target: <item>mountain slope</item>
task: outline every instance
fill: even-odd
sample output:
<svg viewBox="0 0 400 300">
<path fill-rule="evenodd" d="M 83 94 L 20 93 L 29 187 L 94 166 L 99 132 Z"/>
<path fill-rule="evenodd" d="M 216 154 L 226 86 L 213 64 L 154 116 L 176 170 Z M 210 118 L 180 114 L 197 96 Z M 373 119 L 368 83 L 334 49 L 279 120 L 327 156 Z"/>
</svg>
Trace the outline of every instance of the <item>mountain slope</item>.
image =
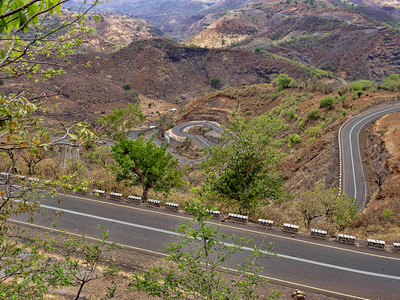
<svg viewBox="0 0 400 300">
<path fill-rule="evenodd" d="M 310 5 L 308 1 L 299 1 L 295 4 L 280 3 L 271 5 L 265 1 L 256 5 L 246 7 L 233 11 L 216 21 L 201 32 L 189 39 L 186 43 L 206 47 L 214 48 L 227 47 L 234 48 L 261 49 L 291 58 L 316 67 L 335 72 L 338 76 L 352 80 L 362 78 L 380 81 L 391 73 L 400 73 L 397 50 L 400 45 L 400 36 L 391 28 L 397 28 L 400 18 L 398 12 L 376 6 L 372 7 L 346 5 L 338 2 Z"/>
</svg>

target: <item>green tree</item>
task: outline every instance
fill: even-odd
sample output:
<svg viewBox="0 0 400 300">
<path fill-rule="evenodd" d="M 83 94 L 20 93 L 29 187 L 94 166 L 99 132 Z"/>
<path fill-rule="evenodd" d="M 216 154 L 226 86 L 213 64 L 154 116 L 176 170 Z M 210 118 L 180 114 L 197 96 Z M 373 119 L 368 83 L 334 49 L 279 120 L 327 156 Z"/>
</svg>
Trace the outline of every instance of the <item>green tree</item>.
<svg viewBox="0 0 400 300">
<path fill-rule="evenodd" d="M 383 80 L 383 85 L 385 88 L 386 89 L 392 91 L 399 91 L 400 89 L 400 75 L 398 74 L 391 74 L 391 75 L 384 79 Z"/>
<path fill-rule="evenodd" d="M 166 247 L 164 251 L 167 255 L 164 259 L 170 263 L 166 266 L 156 266 L 147 271 L 134 273 L 131 285 L 132 289 L 145 291 L 151 296 L 155 296 L 165 299 L 273 299 L 279 299 L 281 291 L 274 291 L 268 298 L 257 293 L 260 288 L 267 286 L 267 280 L 259 274 L 264 268 L 260 266 L 258 262 L 266 258 L 266 254 L 273 255 L 273 247 L 271 243 L 266 251 L 252 245 L 252 239 L 224 235 L 219 229 L 205 223 L 210 217 L 205 209 L 195 204 L 191 204 L 188 209 L 194 214 L 193 222 L 187 221 L 181 225 L 176 226 L 175 230 L 179 236 L 178 241 Z M 245 263 L 239 264 L 238 275 L 230 279 L 226 276 L 230 268 L 225 268 L 226 264 L 233 255 L 240 251 L 251 251 Z"/>
<path fill-rule="evenodd" d="M 371 81 L 367 80 L 357 80 L 359 81 L 352 82 L 351 85 L 351 89 L 354 91 L 364 91 L 372 88 L 373 87 L 373 83 Z"/>
<path fill-rule="evenodd" d="M 274 81 L 278 88 L 278 90 L 283 90 L 288 88 L 294 79 L 290 77 L 286 74 L 282 73 L 283 74 L 279 74 L 277 78 Z"/>
<path fill-rule="evenodd" d="M 353 199 L 342 193 L 339 194 L 339 190 L 337 188 L 325 189 L 322 185 L 313 190 L 304 192 L 299 202 L 296 203 L 297 208 L 302 215 L 308 230 L 311 223 L 315 218 L 322 217 L 327 221 L 335 224 L 338 230 L 341 231 L 355 218 L 357 211 L 357 206 Z"/>
<path fill-rule="evenodd" d="M 129 103 L 126 107 L 121 109 L 113 108 L 113 113 L 110 114 L 104 117 L 100 117 L 97 122 L 99 124 L 102 126 L 100 130 L 105 129 L 108 136 L 114 138 L 118 140 L 122 138 L 126 138 L 130 131 L 136 127 L 144 121 L 145 117 L 142 112 L 139 104 L 134 105 Z"/>
<path fill-rule="evenodd" d="M 222 82 L 220 78 L 211 78 L 210 80 L 210 84 L 213 88 L 217 89 L 221 87 Z"/>
<path fill-rule="evenodd" d="M 163 144 L 158 148 L 151 140 L 145 141 L 142 136 L 135 140 L 121 139 L 116 145 L 112 147 L 112 155 L 116 162 L 115 168 L 117 181 L 124 181 L 127 186 L 142 186 L 142 200 L 145 201 L 148 199 L 148 191 L 152 189 L 157 192 L 161 192 L 168 193 L 172 187 L 179 187 L 181 183 L 182 174 L 175 166 L 179 163 L 171 154 L 166 151 L 167 145 Z"/>
<path fill-rule="evenodd" d="M 223 131 L 223 144 L 210 148 L 210 156 L 208 160 L 201 165 L 205 171 L 206 177 L 205 191 L 208 191 L 210 197 L 215 196 L 224 202 L 233 202 L 238 206 L 241 213 L 249 213 L 253 212 L 262 205 L 268 204 L 271 199 L 278 201 L 283 194 L 282 186 L 283 182 L 282 177 L 277 173 L 276 167 L 283 155 L 278 146 L 279 140 L 275 137 L 283 128 L 284 123 L 282 119 L 277 119 L 271 114 L 265 114 L 253 119 L 246 119 L 239 117 L 235 117 L 228 128 Z"/>
</svg>

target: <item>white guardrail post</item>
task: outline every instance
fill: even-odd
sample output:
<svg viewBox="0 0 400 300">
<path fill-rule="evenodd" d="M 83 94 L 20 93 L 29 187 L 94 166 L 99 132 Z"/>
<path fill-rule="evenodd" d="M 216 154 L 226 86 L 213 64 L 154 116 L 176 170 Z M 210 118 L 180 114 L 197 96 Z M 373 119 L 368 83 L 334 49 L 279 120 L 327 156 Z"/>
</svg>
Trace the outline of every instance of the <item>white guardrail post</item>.
<svg viewBox="0 0 400 300">
<path fill-rule="evenodd" d="M 111 192 L 109 195 L 111 200 L 122 200 L 122 195 L 121 193 Z"/>
<path fill-rule="evenodd" d="M 367 239 L 367 247 L 370 248 L 384 250 L 385 246 L 385 241 L 372 239 Z"/>
<path fill-rule="evenodd" d="M 161 203 L 159 200 L 149 199 L 147 201 L 148 206 L 155 207 L 160 207 L 160 203 Z"/>
<path fill-rule="evenodd" d="M 179 209 L 179 204 L 174 203 L 170 202 L 166 202 L 165 204 L 165 208 L 170 211 L 175 211 L 176 213 Z"/>
<path fill-rule="evenodd" d="M 348 244 L 353 245 L 355 244 L 355 240 L 356 240 L 355 236 L 348 235 L 342 234 L 338 234 L 338 242 Z"/>
<path fill-rule="evenodd" d="M 141 197 L 132 195 L 129 195 L 128 198 L 128 200 L 131 200 L 129 201 L 135 204 L 141 204 L 142 200 Z"/>
<path fill-rule="evenodd" d="M 238 214 L 230 213 L 229 212 L 228 219 L 230 221 L 232 221 L 242 223 L 247 223 L 248 221 L 248 216 Z"/>
<path fill-rule="evenodd" d="M 288 223 L 284 223 L 282 228 L 283 230 L 283 231 L 291 233 L 297 233 L 299 229 L 299 226 L 297 225 L 290 224 Z"/>
<path fill-rule="evenodd" d="M 327 231 L 313 228 L 311 228 L 310 232 L 310 236 L 313 237 L 317 238 L 326 239 L 327 237 Z"/>
<path fill-rule="evenodd" d="M 106 196 L 105 191 L 103 190 L 94 189 L 92 192 L 92 194 L 94 197 L 101 198 L 105 198 Z"/>
<path fill-rule="evenodd" d="M 269 229 L 273 227 L 274 221 L 265 219 L 258 219 L 258 224 L 267 227 L 265 228 L 269 228 Z"/>
</svg>

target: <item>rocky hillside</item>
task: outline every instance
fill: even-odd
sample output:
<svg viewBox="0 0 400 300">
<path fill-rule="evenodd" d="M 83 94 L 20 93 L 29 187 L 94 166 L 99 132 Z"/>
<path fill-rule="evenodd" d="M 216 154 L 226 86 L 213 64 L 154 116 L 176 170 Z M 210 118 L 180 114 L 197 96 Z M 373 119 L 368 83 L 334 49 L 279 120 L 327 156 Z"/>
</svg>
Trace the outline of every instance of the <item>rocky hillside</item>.
<svg viewBox="0 0 400 300">
<path fill-rule="evenodd" d="M 106 52 L 113 52 L 120 49 L 125 46 L 129 45 L 132 41 L 145 38 L 163 36 L 163 32 L 153 25 L 144 20 L 131 17 L 117 13 L 105 12 L 100 13 L 91 13 L 85 16 L 85 26 L 96 30 L 87 36 L 83 36 L 83 43 L 79 48 L 75 50 L 77 53 L 92 52 L 99 52 L 104 50 Z M 74 13 L 64 8 L 60 16 L 56 14 L 44 20 L 44 26 L 48 28 L 53 28 L 57 26 L 65 20 L 72 19 L 73 14 Z M 57 34 L 66 34 L 66 30 L 62 30 Z M 96 23 L 95 16 L 100 17 Z"/>
<path fill-rule="evenodd" d="M 308 79 L 312 74 L 313 70 L 280 58 L 244 50 L 212 49 L 185 47 L 167 39 L 156 38 L 135 41 L 128 46 L 114 53 L 88 54 L 81 54 L 68 57 L 73 65 L 83 66 L 68 71 L 65 75 L 58 76 L 54 79 L 36 84 L 22 78 L 7 80 L 3 87 L 10 92 L 15 92 L 15 88 L 33 91 L 37 94 L 45 93 L 58 95 L 61 100 L 66 102 L 70 114 L 74 113 L 92 116 L 93 112 L 98 113 L 103 109 L 101 105 L 109 107 L 137 101 L 137 93 L 152 100 L 148 104 L 166 100 L 172 106 L 183 105 L 217 88 L 224 86 L 236 86 L 259 83 L 270 83 L 272 75 L 285 73 L 295 78 Z M 130 92 L 123 89 L 124 83 L 130 84 Z M 212 86 L 213 79 L 218 83 Z"/>
<path fill-rule="evenodd" d="M 100 4 L 96 7 L 101 11 L 111 11 L 129 15 L 138 18 L 147 20 L 159 27 L 164 32 L 171 37 L 177 38 L 181 40 L 189 35 L 188 31 L 191 25 L 211 14 L 218 16 L 213 18 L 214 20 L 222 16 L 225 11 L 237 8 L 249 3 L 257 2 L 257 0 L 116 0 Z M 79 0 L 73 0 L 66 5 L 73 9 L 79 8 L 81 4 Z M 197 27 L 196 33 L 202 30 L 202 27 Z M 211 24 L 206 21 L 207 25 Z"/>
<path fill-rule="evenodd" d="M 400 45 L 400 38 L 396 32 L 400 18 L 399 14 L 396 9 L 377 6 L 372 1 L 372 6 L 349 4 L 336 1 L 328 2 L 321 2 L 305 0 L 293 2 L 288 1 L 272 4 L 266 1 L 232 11 L 210 25 L 205 30 L 187 40 L 187 44 L 213 48 L 227 47 L 232 48 L 260 49 L 275 53 L 323 69 L 332 71 L 340 77 L 352 80 L 362 78 L 380 81 L 391 73 L 400 73 L 397 50 Z"/>
</svg>

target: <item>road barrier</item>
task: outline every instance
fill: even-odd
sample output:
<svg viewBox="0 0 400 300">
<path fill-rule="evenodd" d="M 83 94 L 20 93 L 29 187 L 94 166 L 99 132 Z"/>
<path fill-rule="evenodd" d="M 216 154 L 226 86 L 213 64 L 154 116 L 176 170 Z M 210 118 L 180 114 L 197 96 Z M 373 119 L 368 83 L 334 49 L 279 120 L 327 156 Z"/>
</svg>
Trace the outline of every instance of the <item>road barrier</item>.
<svg viewBox="0 0 400 300">
<path fill-rule="evenodd" d="M 160 203 L 161 203 L 159 200 L 149 199 L 148 198 L 147 203 L 148 205 L 152 207 L 160 207 Z"/>
<path fill-rule="evenodd" d="M 165 205 L 166 209 L 168 210 L 177 212 L 179 209 L 179 204 L 174 203 L 170 202 L 166 202 Z"/>
<path fill-rule="evenodd" d="M 105 191 L 103 190 L 94 189 L 92 192 L 92 194 L 94 197 L 101 198 L 105 198 L 106 196 Z"/>
<path fill-rule="evenodd" d="M 326 239 L 327 237 L 327 231 L 313 228 L 311 228 L 310 232 L 310 236 L 317 238 Z"/>
<path fill-rule="evenodd" d="M 207 208 L 206 212 L 213 216 L 213 218 L 219 218 L 220 216 L 220 211 L 212 210 L 208 210 Z"/>
<path fill-rule="evenodd" d="M 400 252 L 400 243 L 393 242 L 393 250 L 396 252 Z"/>
<path fill-rule="evenodd" d="M 274 223 L 274 221 L 265 219 L 258 219 L 258 224 L 259 224 L 268 228 L 272 228 Z"/>
<path fill-rule="evenodd" d="M 10 174 L 5 172 L 0 172 L 0 179 L 1 177 L 4 181 L 5 180 L 9 177 L 10 177 Z"/>
<path fill-rule="evenodd" d="M 368 248 L 379 249 L 384 250 L 385 246 L 385 241 L 372 239 L 367 239 L 367 246 Z"/>
<path fill-rule="evenodd" d="M 283 231 L 293 233 L 297 233 L 299 229 L 299 227 L 300 226 L 291 224 L 285 223 L 284 222 L 282 229 L 283 227 Z"/>
<path fill-rule="evenodd" d="M 228 220 L 241 223 L 247 223 L 248 221 L 248 216 L 238 214 L 230 213 L 229 212 L 228 219 Z"/>
<path fill-rule="evenodd" d="M 338 242 L 348 244 L 353 245 L 355 244 L 355 240 L 356 240 L 355 236 L 348 235 L 342 234 L 338 234 Z"/>
<path fill-rule="evenodd" d="M 128 199 L 135 204 L 141 204 L 142 200 L 141 197 L 132 195 L 128 196 Z"/>
<path fill-rule="evenodd" d="M 109 196 L 111 200 L 122 200 L 122 196 L 123 196 L 121 193 L 111 192 Z"/>
<path fill-rule="evenodd" d="M 14 177 L 17 182 L 19 182 L 24 181 L 26 177 L 21 175 L 15 175 Z"/>
</svg>

